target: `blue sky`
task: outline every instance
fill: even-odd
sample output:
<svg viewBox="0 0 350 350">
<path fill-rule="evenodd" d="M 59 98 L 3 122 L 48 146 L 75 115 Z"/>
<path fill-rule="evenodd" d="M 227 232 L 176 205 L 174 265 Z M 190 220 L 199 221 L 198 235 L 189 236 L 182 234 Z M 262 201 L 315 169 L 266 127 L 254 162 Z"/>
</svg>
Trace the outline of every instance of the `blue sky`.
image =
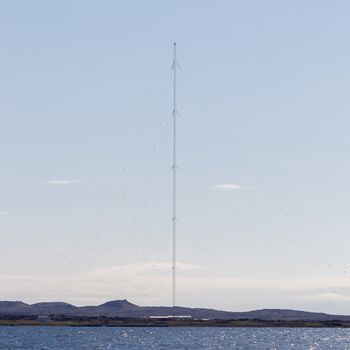
<svg viewBox="0 0 350 350">
<path fill-rule="evenodd" d="M 94 304 L 111 299 L 125 298 L 142 305 L 171 305 L 171 174 L 172 44 L 177 41 L 180 67 L 178 81 L 179 137 L 178 254 L 179 264 L 178 303 L 182 305 L 244 310 L 258 308 L 277 307 L 350 313 L 349 236 L 348 198 L 350 193 L 349 140 L 350 49 L 347 44 L 350 32 L 348 21 L 350 6 L 347 1 L 146 1 L 77 1 L 1 1 L 0 8 L 1 65 L 0 104 L 0 230 L 1 234 L 0 259 L 1 299 L 35 302 L 41 300 L 62 300 L 79 304 Z"/>
</svg>

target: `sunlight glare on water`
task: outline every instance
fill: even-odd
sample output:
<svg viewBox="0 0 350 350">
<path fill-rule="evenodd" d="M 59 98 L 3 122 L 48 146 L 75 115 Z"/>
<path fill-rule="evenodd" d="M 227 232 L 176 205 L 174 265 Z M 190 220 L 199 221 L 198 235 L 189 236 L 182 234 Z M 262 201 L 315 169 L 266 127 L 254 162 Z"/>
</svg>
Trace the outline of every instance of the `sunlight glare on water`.
<svg viewBox="0 0 350 350">
<path fill-rule="evenodd" d="M 133 350 L 148 349 L 170 349 L 199 350 L 220 349 L 279 350 L 283 349 L 304 350 L 328 349 L 345 350 L 350 349 L 350 329 L 341 329 L 273 328 L 179 328 L 144 328 L 78 327 L 0 327 L 0 349 L 13 350 L 27 350 L 96 349 L 129 349 Z"/>
</svg>

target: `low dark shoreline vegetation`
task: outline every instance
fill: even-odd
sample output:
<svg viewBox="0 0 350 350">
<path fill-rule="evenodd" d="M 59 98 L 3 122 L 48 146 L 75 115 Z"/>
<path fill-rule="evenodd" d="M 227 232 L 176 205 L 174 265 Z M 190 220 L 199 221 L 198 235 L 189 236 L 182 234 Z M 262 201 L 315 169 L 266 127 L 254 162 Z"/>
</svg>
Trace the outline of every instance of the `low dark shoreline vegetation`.
<svg viewBox="0 0 350 350">
<path fill-rule="evenodd" d="M 316 321 L 294 320 L 290 321 L 286 320 L 267 320 L 251 319 L 223 320 L 213 319 L 209 320 L 191 319 L 187 320 L 171 319 L 120 318 L 118 317 L 106 317 L 102 316 L 98 317 L 82 316 L 50 315 L 46 320 L 40 320 L 37 315 L 0 315 L 0 326 L 60 326 L 83 327 L 174 327 L 274 327 L 303 328 L 307 327 L 312 328 L 350 328 L 350 321 L 340 321 L 336 320 L 326 321 Z"/>
</svg>

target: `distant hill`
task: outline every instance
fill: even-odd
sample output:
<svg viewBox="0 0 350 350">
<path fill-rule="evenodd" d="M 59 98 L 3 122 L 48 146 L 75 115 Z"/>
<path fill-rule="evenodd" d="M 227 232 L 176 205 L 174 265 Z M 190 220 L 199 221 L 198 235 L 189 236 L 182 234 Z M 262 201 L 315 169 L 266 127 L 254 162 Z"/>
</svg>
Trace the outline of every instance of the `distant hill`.
<svg viewBox="0 0 350 350">
<path fill-rule="evenodd" d="M 63 302 L 43 302 L 32 304 L 27 304 L 20 301 L 0 301 L 0 315 L 19 315 L 23 316 L 36 315 L 55 315 L 78 316 L 94 316 L 144 318 L 148 318 L 151 316 L 168 316 L 173 314 L 174 310 L 170 307 L 161 307 L 139 306 L 131 303 L 126 300 L 115 300 L 96 306 L 87 306 L 79 307 Z M 246 312 L 235 312 L 223 311 L 212 309 L 176 307 L 175 310 L 176 315 L 189 315 L 196 319 L 219 319 L 226 320 L 251 319 L 274 321 L 329 321 L 333 320 L 346 321 L 350 321 L 350 316 L 326 314 L 285 309 L 265 309 Z"/>
</svg>

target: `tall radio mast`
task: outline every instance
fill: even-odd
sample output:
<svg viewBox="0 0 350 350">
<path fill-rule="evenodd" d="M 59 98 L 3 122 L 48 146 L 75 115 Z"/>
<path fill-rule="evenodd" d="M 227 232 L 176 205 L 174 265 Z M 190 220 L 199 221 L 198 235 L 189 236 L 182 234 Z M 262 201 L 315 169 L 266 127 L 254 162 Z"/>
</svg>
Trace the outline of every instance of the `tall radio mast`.
<svg viewBox="0 0 350 350">
<path fill-rule="evenodd" d="M 176 133 L 176 121 L 178 114 L 176 103 L 176 75 L 177 71 L 176 50 L 176 44 L 174 41 L 174 58 L 172 66 L 173 74 L 173 109 L 172 113 L 173 121 L 173 163 L 172 167 L 173 181 L 173 199 L 172 197 L 173 204 L 172 227 L 173 249 L 172 279 L 172 304 L 175 314 L 176 298 L 176 245 L 176 223 L 177 219 L 176 214 L 176 191 L 177 193 L 176 182 L 177 160 L 176 155 L 177 147 L 176 140 L 177 142 Z"/>
</svg>

